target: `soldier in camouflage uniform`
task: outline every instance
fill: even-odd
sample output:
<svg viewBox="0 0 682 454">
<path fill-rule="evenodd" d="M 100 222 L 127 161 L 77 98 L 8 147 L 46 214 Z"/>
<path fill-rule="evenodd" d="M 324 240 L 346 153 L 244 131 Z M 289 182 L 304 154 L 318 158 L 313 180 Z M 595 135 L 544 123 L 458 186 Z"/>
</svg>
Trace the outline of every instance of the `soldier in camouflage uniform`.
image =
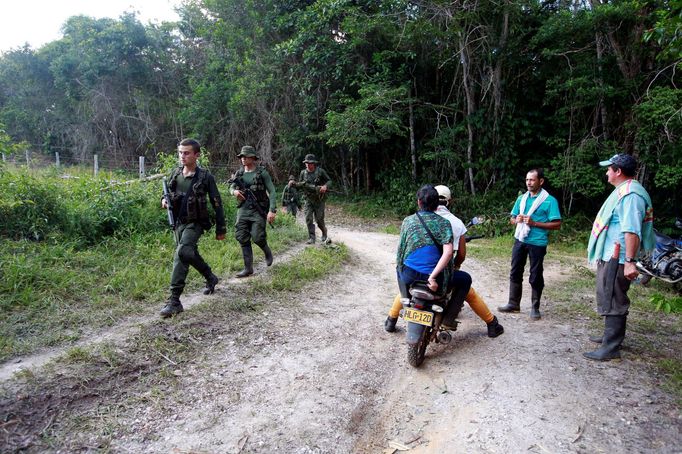
<svg viewBox="0 0 682 454">
<path fill-rule="evenodd" d="M 241 278 L 253 274 L 253 253 L 251 240 L 264 251 L 267 267 L 273 263 L 273 257 L 266 238 L 266 223 L 272 223 L 276 215 L 276 191 L 270 175 L 264 167 L 257 164 L 258 156 L 252 146 L 243 146 L 238 156 L 241 160 L 242 167 L 232 176 L 230 189 L 232 193 L 238 200 L 238 210 L 235 228 L 235 238 L 241 245 L 244 263 L 244 269 L 235 276 Z"/>
<path fill-rule="evenodd" d="M 287 184 L 283 190 L 282 201 L 282 206 L 286 208 L 286 211 L 296 217 L 298 211 L 301 207 L 300 194 L 296 188 Z M 288 179 L 289 182 L 295 182 L 295 177 L 291 174 Z"/>
<path fill-rule="evenodd" d="M 302 189 L 305 199 L 304 212 L 309 235 L 308 244 L 313 244 L 315 241 L 315 221 L 322 232 L 321 240 L 324 244 L 328 241 L 327 230 L 324 219 L 325 211 L 325 201 L 326 193 L 330 187 L 332 182 L 326 171 L 317 165 L 319 164 L 314 154 L 307 154 L 303 162 L 307 168 L 301 171 L 298 182 L 289 181 L 289 186 Z"/>
<path fill-rule="evenodd" d="M 170 289 L 171 295 L 160 313 L 165 319 L 183 311 L 180 296 L 184 290 L 186 277 L 192 265 L 206 280 L 205 294 L 212 294 L 219 280 L 199 253 L 197 244 L 202 234 L 211 228 L 207 204 L 207 197 L 215 212 L 216 224 L 216 240 L 225 239 L 226 227 L 221 198 L 214 177 L 206 170 L 196 165 L 200 154 L 200 144 L 192 139 L 185 139 L 178 145 L 178 153 L 182 165 L 173 170 L 169 179 L 170 198 L 175 219 L 175 235 L 177 240 Z M 161 206 L 167 209 L 167 201 L 163 197 Z"/>
</svg>

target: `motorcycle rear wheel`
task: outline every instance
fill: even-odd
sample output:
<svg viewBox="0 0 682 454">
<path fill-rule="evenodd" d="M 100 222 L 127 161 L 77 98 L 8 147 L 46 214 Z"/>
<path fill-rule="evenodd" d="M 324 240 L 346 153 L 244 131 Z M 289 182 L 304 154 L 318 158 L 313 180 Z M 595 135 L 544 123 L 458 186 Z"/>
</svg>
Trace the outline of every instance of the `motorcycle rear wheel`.
<svg viewBox="0 0 682 454">
<path fill-rule="evenodd" d="M 416 344 L 408 344 L 408 361 L 411 366 L 415 367 L 419 367 L 423 363 L 425 356 L 426 349 L 429 343 L 432 331 L 432 327 L 427 327 L 429 328 L 425 328 Z"/>
</svg>

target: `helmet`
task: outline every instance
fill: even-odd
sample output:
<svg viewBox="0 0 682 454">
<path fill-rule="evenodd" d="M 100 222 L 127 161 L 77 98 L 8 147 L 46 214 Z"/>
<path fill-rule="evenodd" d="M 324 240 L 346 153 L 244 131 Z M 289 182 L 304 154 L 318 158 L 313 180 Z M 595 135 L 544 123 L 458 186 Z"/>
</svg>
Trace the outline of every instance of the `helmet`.
<svg viewBox="0 0 682 454">
<path fill-rule="evenodd" d="M 451 193 L 450 189 L 446 186 L 442 185 L 439 185 L 435 187 L 435 188 L 438 193 L 439 197 L 439 199 L 442 199 L 449 202 L 451 199 Z"/>
</svg>

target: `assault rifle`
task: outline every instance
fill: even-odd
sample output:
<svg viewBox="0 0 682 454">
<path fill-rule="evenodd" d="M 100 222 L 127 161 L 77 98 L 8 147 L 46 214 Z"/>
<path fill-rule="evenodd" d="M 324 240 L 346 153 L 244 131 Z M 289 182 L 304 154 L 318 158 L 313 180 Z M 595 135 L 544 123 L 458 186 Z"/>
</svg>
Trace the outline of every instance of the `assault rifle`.
<svg viewBox="0 0 682 454">
<path fill-rule="evenodd" d="M 237 188 L 240 191 L 244 194 L 246 199 L 244 203 L 248 206 L 254 207 L 261 217 L 267 220 L 267 214 L 259 203 L 255 195 L 251 189 L 247 187 L 243 179 L 234 177 L 228 180 L 228 184 L 234 184 Z M 274 228 L 274 224 L 270 223 L 271 228 Z"/>
<path fill-rule="evenodd" d="M 167 182 L 167 178 L 163 176 L 162 182 L 163 196 L 166 202 L 167 216 L 169 225 L 173 231 L 175 243 L 177 246 L 178 242 L 176 227 L 176 222 L 175 217 L 173 211 L 173 206 L 171 200 L 170 193 Z"/>
</svg>

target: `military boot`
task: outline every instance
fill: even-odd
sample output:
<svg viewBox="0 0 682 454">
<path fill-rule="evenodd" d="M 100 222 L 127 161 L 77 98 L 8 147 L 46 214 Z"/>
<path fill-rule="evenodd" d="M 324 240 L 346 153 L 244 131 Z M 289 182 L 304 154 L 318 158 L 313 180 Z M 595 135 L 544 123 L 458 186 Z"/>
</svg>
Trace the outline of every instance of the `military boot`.
<svg viewBox="0 0 682 454">
<path fill-rule="evenodd" d="M 539 309 L 542 291 L 537 289 L 532 289 L 531 304 L 530 318 L 533 320 L 538 320 L 542 317 Z"/>
<path fill-rule="evenodd" d="M 326 226 L 317 225 L 320 227 L 322 234 L 321 238 L 321 242 L 322 244 L 326 244 L 328 239 Z"/>
<path fill-rule="evenodd" d="M 180 300 L 179 295 L 175 294 L 171 294 L 165 305 L 160 312 L 161 318 L 168 318 L 180 313 L 184 310 Z"/>
<path fill-rule="evenodd" d="M 236 275 L 237 278 L 241 278 L 249 276 L 253 274 L 253 251 L 250 243 L 247 245 L 242 245 L 242 252 L 244 264 L 244 269 Z"/>
<path fill-rule="evenodd" d="M 273 262 L 273 257 L 272 252 L 267 243 L 263 242 L 264 243 L 257 244 L 263 251 L 265 256 L 266 266 L 271 266 Z"/>
<path fill-rule="evenodd" d="M 488 337 L 494 338 L 500 335 L 504 332 L 504 328 L 503 327 L 499 322 L 496 316 L 494 316 L 492 321 L 489 323 L 487 323 L 487 333 Z"/>
<path fill-rule="evenodd" d="M 622 343 L 625 336 L 627 315 L 619 315 L 617 316 L 605 316 L 605 327 L 602 346 L 595 351 L 583 353 L 584 358 L 596 361 L 607 361 L 620 358 L 621 354 L 620 352 Z"/>
<path fill-rule="evenodd" d="M 212 294 L 215 292 L 215 288 L 220 279 L 214 274 L 209 270 L 204 276 L 205 276 L 206 281 L 206 285 L 203 291 L 203 294 L 206 295 Z"/>
<path fill-rule="evenodd" d="M 308 224 L 307 226 L 309 235 L 309 239 L 306 242 L 306 244 L 314 244 L 316 239 L 315 232 L 315 225 L 313 224 Z"/>
<path fill-rule="evenodd" d="M 522 283 L 510 282 L 509 299 L 507 304 L 504 306 L 498 307 L 499 312 L 520 312 L 520 302 L 522 295 Z"/>
</svg>

